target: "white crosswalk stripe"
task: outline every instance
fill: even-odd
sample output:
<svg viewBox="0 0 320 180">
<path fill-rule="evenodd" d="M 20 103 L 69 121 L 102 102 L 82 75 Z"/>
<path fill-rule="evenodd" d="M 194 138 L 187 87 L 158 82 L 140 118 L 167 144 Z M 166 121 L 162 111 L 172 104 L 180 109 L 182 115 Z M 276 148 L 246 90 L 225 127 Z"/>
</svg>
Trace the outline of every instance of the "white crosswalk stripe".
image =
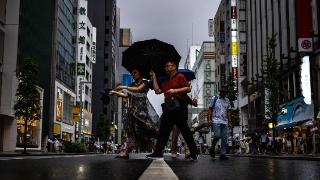
<svg viewBox="0 0 320 180">
<path fill-rule="evenodd" d="M 151 180 L 149 179 L 156 180 L 177 180 L 179 179 L 172 170 L 167 164 L 164 160 L 153 160 L 151 164 L 149 166 L 144 172 L 139 179 L 140 180 Z"/>
</svg>

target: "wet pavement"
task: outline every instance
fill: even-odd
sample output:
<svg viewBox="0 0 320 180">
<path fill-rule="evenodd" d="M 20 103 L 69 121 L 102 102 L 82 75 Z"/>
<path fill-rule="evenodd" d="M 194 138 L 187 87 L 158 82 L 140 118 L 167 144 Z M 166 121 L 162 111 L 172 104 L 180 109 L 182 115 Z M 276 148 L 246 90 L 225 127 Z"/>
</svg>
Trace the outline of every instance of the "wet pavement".
<svg viewBox="0 0 320 180">
<path fill-rule="evenodd" d="M 152 161 L 144 158 L 145 154 L 130 154 L 130 160 L 120 159 L 114 159 L 115 155 L 98 155 L 43 156 L 13 157 L 0 157 L 0 180 L 31 179 L 42 179 L 62 179 L 66 180 L 77 179 L 112 179 L 134 180 L 139 178 L 148 168 Z M 179 179 L 193 180 L 194 179 L 243 179 L 247 180 L 256 179 L 260 180 L 267 179 L 316 179 L 320 179 L 320 161 L 291 160 L 275 159 L 261 159 L 246 157 L 230 157 L 228 161 L 216 160 L 212 160 L 209 156 L 205 155 L 199 157 L 198 162 L 192 162 L 185 160 L 183 156 L 178 157 L 178 159 L 173 159 L 169 156 L 165 156 L 165 161 Z M 149 170 L 155 168 L 150 166 Z M 156 180 L 156 177 L 150 180 Z"/>
<path fill-rule="evenodd" d="M 289 160 L 277 159 L 261 159 L 246 157 L 230 157 L 229 160 L 220 160 L 218 159 L 214 160 L 207 156 L 200 156 L 198 162 L 196 163 L 185 162 L 184 160 L 167 161 L 168 164 L 179 178 L 187 180 L 208 179 L 233 179 L 246 180 L 281 179 L 298 179 L 305 180 L 309 179 L 320 180 L 320 161 Z"/>
<path fill-rule="evenodd" d="M 59 157 L 57 156 L 49 157 L 51 156 L 39 157 L 27 157 L 27 159 L 22 159 L 0 160 L 0 180 L 25 180 L 29 179 L 36 180 L 48 180 L 61 179 L 65 180 L 78 179 L 83 179 L 87 180 L 96 179 L 114 179 L 125 180 L 138 179 L 151 162 L 151 160 L 137 159 L 131 160 L 115 159 L 113 155 L 92 155 L 88 156 L 72 156 L 68 157 L 64 156 Z"/>
</svg>

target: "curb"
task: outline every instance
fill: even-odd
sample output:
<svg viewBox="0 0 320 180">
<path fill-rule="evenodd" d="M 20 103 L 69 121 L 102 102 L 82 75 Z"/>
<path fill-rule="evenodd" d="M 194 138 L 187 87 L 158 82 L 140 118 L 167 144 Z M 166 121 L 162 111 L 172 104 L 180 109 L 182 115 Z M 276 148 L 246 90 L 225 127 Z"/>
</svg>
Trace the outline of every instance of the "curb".
<svg viewBox="0 0 320 180">
<path fill-rule="evenodd" d="M 227 154 L 227 156 L 232 157 L 248 157 L 252 158 L 269 159 L 276 159 L 293 160 L 301 160 L 316 161 L 320 161 L 320 156 L 281 156 L 265 155 L 241 155 L 231 154 Z"/>
<path fill-rule="evenodd" d="M 18 153 L 0 153 L 0 157 L 15 157 L 32 156 L 58 156 L 75 155 L 91 155 L 104 154 L 102 153 L 41 153 L 27 152 L 27 154 L 23 154 L 21 151 L 21 153 L 17 152 Z"/>
</svg>

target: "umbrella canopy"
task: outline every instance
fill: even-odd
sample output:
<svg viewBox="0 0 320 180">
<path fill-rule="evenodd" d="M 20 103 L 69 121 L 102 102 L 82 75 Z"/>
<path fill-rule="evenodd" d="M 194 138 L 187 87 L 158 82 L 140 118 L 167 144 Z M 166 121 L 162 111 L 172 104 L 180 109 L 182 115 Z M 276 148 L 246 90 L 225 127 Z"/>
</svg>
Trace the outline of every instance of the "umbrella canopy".
<svg viewBox="0 0 320 180">
<path fill-rule="evenodd" d="M 152 68 L 158 76 L 165 76 L 165 72 L 164 67 L 166 59 L 173 59 L 178 66 L 181 57 L 174 47 L 173 45 L 160 41 L 156 39 L 150 39 L 152 40 L 139 41 L 132 44 L 128 49 L 123 52 L 122 65 L 124 67 L 130 72 L 134 69 L 139 70 L 141 74 L 144 78 L 149 79 L 150 77 L 149 73 Z"/>
<path fill-rule="evenodd" d="M 189 81 L 191 81 L 195 79 L 195 75 L 194 72 L 188 69 L 178 69 L 178 72 L 183 74 L 187 79 Z M 168 76 L 160 76 L 162 77 L 157 77 L 157 81 L 160 86 L 164 81 L 168 79 Z M 149 81 L 149 86 L 152 90 L 152 81 Z"/>
<path fill-rule="evenodd" d="M 178 72 L 183 74 L 188 80 L 189 81 L 193 80 L 194 78 L 195 80 L 195 74 L 192 70 L 186 69 L 178 69 Z"/>
</svg>

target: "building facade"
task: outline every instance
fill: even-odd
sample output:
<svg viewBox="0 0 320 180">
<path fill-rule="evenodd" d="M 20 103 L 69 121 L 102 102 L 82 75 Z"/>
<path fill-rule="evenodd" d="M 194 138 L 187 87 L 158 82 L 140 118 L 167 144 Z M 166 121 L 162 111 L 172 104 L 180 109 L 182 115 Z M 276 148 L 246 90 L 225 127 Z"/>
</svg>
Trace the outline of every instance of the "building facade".
<svg viewBox="0 0 320 180">
<path fill-rule="evenodd" d="M 122 59 L 122 54 L 132 43 L 132 34 L 131 29 L 127 28 L 121 28 L 120 31 L 119 52 L 118 57 L 119 59 L 116 64 L 117 69 L 115 81 L 116 85 L 120 85 L 120 84 L 129 86 L 133 81 L 133 79 L 130 73 L 121 65 Z M 117 105 L 116 118 L 115 124 L 117 125 L 117 128 L 115 133 L 117 138 L 116 139 L 116 143 L 121 144 L 124 124 L 122 123 L 124 122 L 128 112 L 129 102 L 126 98 L 118 97 Z"/>
<path fill-rule="evenodd" d="M 192 114 L 191 117 L 192 127 L 196 127 L 203 124 L 207 123 L 207 111 L 209 107 L 211 100 L 212 96 L 217 94 L 217 90 L 215 82 L 215 43 L 212 41 L 205 41 L 202 45 L 196 60 L 191 70 L 195 73 L 196 79 L 191 82 L 192 91 L 191 92 L 191 97 L 197 99 L 198 107 L 193 107 L 188 111 Z M 209 129 L 202 129 L 200 132 L 207 134 L 205 137 L 206 141 L 206 144 L 211 145 L 211 137 Z"/>
<path fill-rule="evenodd" d="M 248 107 L 247 84 L 243 84 L 247 81 L 246 56 L 247 58 L 247 41 L 246 18 L 246 1 L 244 0 L 235 1 L 235 0 L 226 1 L 222 0 L 215 15 L 213 20 L 214 26 L 213 34 L 216 42 L 216 65 L 215 69 L 216 85 L 217 89 L 226 84 L 229 75 L 235 82 L 238 93 L 238 97 L 235 103 L 235 108 L 239 108 L 240 112 L 240 124 L 234 127 L 234 133 L 238 134 L 242 134 L 242 132 L 247 130 L 248 123 L 247 119 L 248 113 L 247 109 Z"/>
<path fill-rule="evenodd" d="M 18 43 L 19 21 L 19 16 L 20 0 L 0 0 L 0 151 L 14 151 L 16 147 L 17 123 L 14 116 L 14 112 L 13 107 L 16 99 L 15 94 L 17 87 L 17 81 L 15 72 L 16 70 L 18 54 Z"/>
<path fill-rule="evenodd" d="M 43 90 L 43 108 L 42 139 L 42 145 L 44 149 L 47 143 L 47 139 L 55 137 L 68 141 L 73 141 L 75 137 L 75 124 L 72 119 L 72 108 L 76 103 L 76 85 L 77 81 L 76 76 L 76 55 L 77 43 L 76 39 L 77 31 L 77 9 L 78 5 L 76 1 L 70 0 L 65 1 L 61 0 L 55 1 L 42 1 L 35 0 L 31 1 L 21 1 L 20 15 L 19 48 L 19 60 L 18 65 L 23 58 L 32 58 L 39 64 L 39 85 Z"/>
<path fill-rule="evenodd" d="M 119 36 L 120 26 L 119 19 L 120 14 L 119 10 L 116 6 L 116 0 L 92 0 L 88 2 L 88 11 L 89 17 L 92 23 L 97 29 L 97 39 L 101 40 L 97 42 L 97 48 L 96 57 L 97 61 L 93 68 L 93 97 L 92 101 L 93 125 L 93 133 L 96 133 L 97 129 L 96 127 L 100 114 L 105 114 L 109 120 L 113 121 L 115 118 L 116 104 L 117 99 L 112 97 L 109 105 L 104 105 L 101 100 L 101 96 L 100 92 L 104 89 L 109 89 L 115 87 L 116 65 L 119 44 Z"/>
</svg>

